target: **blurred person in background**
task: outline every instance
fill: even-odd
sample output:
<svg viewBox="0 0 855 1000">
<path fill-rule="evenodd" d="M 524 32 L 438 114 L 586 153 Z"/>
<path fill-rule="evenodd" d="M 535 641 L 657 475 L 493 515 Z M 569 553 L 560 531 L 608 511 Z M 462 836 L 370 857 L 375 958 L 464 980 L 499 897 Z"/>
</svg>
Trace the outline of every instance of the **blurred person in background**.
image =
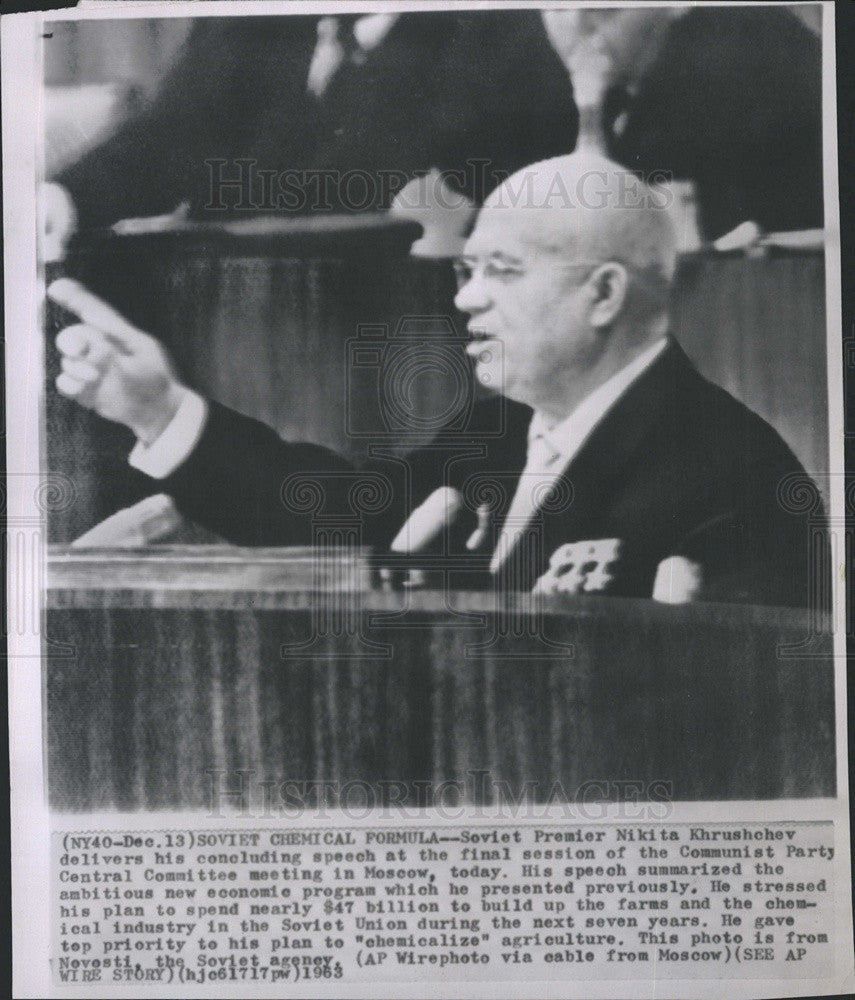
<svg viewBox="0 0 855 1000">
<path fill-rule="evenodd" d="M 577 131 L 576 112 L 564 67 L 550 45 L 536 10 L 466 13 L 415 13 L 311 17 L 203 18 L 196 21 L 179 58 L 149 109 L 125 122 L 111 137 L 53 178 L 65 192 L 80 229 L 108 225 L 121 218 L 165 214 L 187 201 L 191 218 L 215 220 L 270 202 L 263 188 L 264 171 L 275 186 L 285 171 L 292 186 L 278 211 L 295 212 L 386 209 L 405 181 L 433 168 L 456 172 L 450 184 L 478 203 L 494 185 L 486 170 L 508 173 L 529 162 L 570 149 Z M 253 190 L 248 198 L 225 183 L 211 196 L 212 170 L 223 181 L 241 176 L 239 160 L 252 161 Z M 368 179 L 343 188 L 334 178 L 355 170 Z M 384 182 L 383 171 L 395 176 Z"/>
<path fill-rule="evenodd" d="M 692 182 L 697 200 L 697 224 L 702 239 L 713 240 L 749 220 L 765 231 L 817 228 L 822 225 L 821 46 L 819 37 L 791 9 L 763 7 L 636 7 L 614 9 L 383 14 L 316 17 L 200 19 L 194 25 L 182 53 L 148 109 L 132 116 L 107 140 L 55 176 L 46 200 L 47 227 L 61 245 L 74 229 L 108 225 L 126 217 L 170 214 L 180 205 L 191 218 L 219 220 L 242 210 L 296 212 L 386 209 L 406 180 L 433 169 L 445 172 L 451 185 L 478 205 L 502 177 L 528 163 L 588 144 L 647 178 L 668 176 Z M 363 176 L 347 187 L 334 181 L 355 170 Z M 284 176 L 287 190 L 282 200 L 274 187 Z M 249 193 L 231 181 L 249 179 Z"/>
<path fill-rule="evenodd" d="M 821 62 L 821 38 L 791 9 L 766 6 L 716 7 L 645 7 L 639 4 L 624 8 L 543 11 L 545 27 L 572 80 L 581 119 L 580 140 L 648 178 L 662 174 L 694 183 L 701 236 L 714 240 L 750 219 L 764 232 L 817 228 L 823 225 Z"/>
</svg>

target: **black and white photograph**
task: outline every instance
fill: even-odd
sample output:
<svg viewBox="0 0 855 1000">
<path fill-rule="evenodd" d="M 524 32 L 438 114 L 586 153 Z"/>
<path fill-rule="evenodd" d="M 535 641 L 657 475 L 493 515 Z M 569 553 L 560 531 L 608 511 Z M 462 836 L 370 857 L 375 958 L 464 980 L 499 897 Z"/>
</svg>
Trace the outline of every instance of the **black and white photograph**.
<svg viewBox="0 0 855 1000">
<path fill-rule="evenodd" d="M 518 796 L 573 796 L 592 781 L 619 797 L 621 781 L 665 783 L 678 800 L 834 795 L 833 669 L 822 604 L 829 601 L 828 436 L 823 220 L 820 8 L 603 8 L 55 23 L 45 50 L 45 239 L 50 241 L 46 343 L 46 467 L 50 480 L 47 636 L 76 652 L 47 659 L 48 777 L 53 805 L 71 810 L 203 807 L 245 770 L 261 781 L 449 781 L 489 800 L 494 779 Z"/>
<path fill-rule="evenodd" d="M 348 988 L 431 988 L 439 996 L 523 995 L 574 996 L 594 982 L 641 996 L 791 996 L 845 990 L 852 967 L 845 739 L 845 526 L 833 4 L 431 4 L 107 4 L 33 17 L 34 106 L 30 194 L 32 283 L 5 288 L 29 303 L 32 330 L 7 332 L 10 400 L 20 394 L 22 466 L 8 465 L 9 636 L 36 630 L 35 654 L 18 649 L 39 718 L 40 796 L 50 830 L 49 977 L 62 996 L 154 996 L 347 995 Z M 11 190 L 7 135 L 19 127 L 13 100 L 4 96 L 4 189 Z M 5 17 L 7 78 L 14 41 Z"/>
</svg>

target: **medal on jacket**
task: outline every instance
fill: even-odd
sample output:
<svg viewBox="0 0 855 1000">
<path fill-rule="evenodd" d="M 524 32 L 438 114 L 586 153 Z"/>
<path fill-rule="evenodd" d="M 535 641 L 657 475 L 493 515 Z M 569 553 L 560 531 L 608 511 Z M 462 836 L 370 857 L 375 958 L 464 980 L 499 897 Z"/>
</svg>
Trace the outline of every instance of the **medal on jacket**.
<svg viewBox="0 0 855 1000">
<path fill-rule="evenodd" d="M 548 594 L 561 593 L 602 592 L 614 578 L 613 570 L 621 552 L 622 542 L 618 539 L 601 539 L 568 543 L 560 546 L 551 556 L 548 570 L 537 581 L 533 589 L 535 593 Z"/>
</svg>

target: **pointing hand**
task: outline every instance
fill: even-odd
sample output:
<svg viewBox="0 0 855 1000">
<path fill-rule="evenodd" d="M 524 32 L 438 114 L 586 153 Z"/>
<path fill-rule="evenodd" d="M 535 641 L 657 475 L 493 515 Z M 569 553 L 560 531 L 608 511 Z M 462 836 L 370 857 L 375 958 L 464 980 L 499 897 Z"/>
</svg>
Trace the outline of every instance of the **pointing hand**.
<svg viewBox="0 0 855 1000">
<path fill-rule="evenodd" d="M 152 443 L 172 420 L 187 390 L 177 379 L 165 350 L 155 338 L 133 326 L 109 305 L 94 295 L 78 282 L 69 278 L 59 278 L 47 288 L 48 297 L 83 321 L 63 329 L 57 337 L 56 343 L 61 355 L 62 372 L 56 380 L 57 391 L 104 417 L 129 427 L 144 444 Z"/>
</svg>

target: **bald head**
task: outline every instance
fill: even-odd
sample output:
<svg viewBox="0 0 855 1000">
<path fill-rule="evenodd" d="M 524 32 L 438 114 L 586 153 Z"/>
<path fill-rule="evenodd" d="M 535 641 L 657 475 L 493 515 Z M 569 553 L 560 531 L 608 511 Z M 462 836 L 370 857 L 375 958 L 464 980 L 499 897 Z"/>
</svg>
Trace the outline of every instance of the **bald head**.
<svg viewBox="0 0 855 1000">
<path fill-rule="evenodd" d="M 666 287 L 673 277 L 676 259 L 676 239 L 665 192 L 646 184 L 621 166 L 594 152 L 585 150 L 530 165 L 514 174 L 493 191 L 487 200 L 478 219 L 478 226 L 510 228 L 523 240 L 545 252 L 555 254 L 569 261 L 596 264 L 613 261 L 626 265 L 637 279 L 657 282 Z"/>
<path fill-rule="evenodd" d="M 513 175 L 491 194 L 481 211 L 457 265 L 461 284 L 455 302 L 460 310 L 469 314 L 468 327 L 474 339 L 469 352 L 476 360 L 476 375 L 483 383 L 556 419 L 569 415 L 579 401 L 662 337 L 667 329 L 668 292 L 675 265 L 675 242 L 665 194 L 641 183 L 633 175 L 598 154 L 582 151 L 532 165 Z"/>
</svg>

